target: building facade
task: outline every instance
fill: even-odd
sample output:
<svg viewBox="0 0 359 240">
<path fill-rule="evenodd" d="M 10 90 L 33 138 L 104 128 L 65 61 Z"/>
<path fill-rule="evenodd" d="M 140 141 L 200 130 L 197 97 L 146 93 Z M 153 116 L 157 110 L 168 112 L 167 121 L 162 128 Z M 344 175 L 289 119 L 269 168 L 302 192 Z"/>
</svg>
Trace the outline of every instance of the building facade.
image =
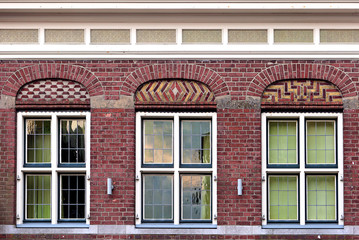
<svg viewBox="0 0 359 240">
<path fill-rule="evenodd" d="M 305 1 L 293 3 L 285 1 L 198 1 L 194 3 L 185 1 L 2 1 L 0 5 L 0 213 L 0 238 L 5 239 L 359 239 L 358 184 L 359 106 L 358 102 L 359 50 L 358 3 L 354 1 Z"/>
</svg>

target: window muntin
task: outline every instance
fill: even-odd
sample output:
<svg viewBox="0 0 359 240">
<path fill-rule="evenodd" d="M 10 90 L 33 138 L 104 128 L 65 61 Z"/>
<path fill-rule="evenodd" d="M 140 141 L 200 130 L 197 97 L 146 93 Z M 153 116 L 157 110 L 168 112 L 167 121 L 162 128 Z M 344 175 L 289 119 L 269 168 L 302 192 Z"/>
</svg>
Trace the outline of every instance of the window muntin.
<svg viewBox="0 0 359 240">
<path fill-rule="evenodd" d="M 173 121 L 169 120 L 153 120 L 147 119 L 149 120 L 143 120 L 144 136 L 143 140 L 144 144 L 143 163 L 146 164 L 173 164 Z"/>
<path fill-rule="evenodd" d="M 17 117 L 17 143 L 18 147 L 17 156 L 17 224 L 21 224 L 29 222 L 51 222 L 51 224 L 56 224 L 61 221 L 76 221 L 89 223 L 88 215 L 89 213 L 90 166 L 89 164 L 90 152 L 88 147 L 90 142 L 90 112 L 34 112 L 28 111 L 26 112 L 18 112 Z M 85 160 L 80 164 L 65 164 L 61 163 L 61 126 L 62 120 L 69 120 L 83 123 L 85 127 L 84 132 L 84 153 Z M 81 177 L 85 191 L 83 195 L 82 188 L 77 187 L 69 191 L 75 190 L 78 196 L 75 203 L 77 216 L 61 214 L 61 210 L 66 204 L 62 204 L 61 196 L 62 192 L 61 182 L 62 177 L 69 174 Z M 29 163 L 28 159 L 29 153 L 33 154 Z M 40 179 L 46 183 L 46 185 L 40 185 Z M 80 134 L 77 131 L 76 138 L 78 139 Z M 35 152 L 40 149 L 41 155 Z M 36 156 L 41 160 L 36 161 Z M 72 200 L 68 204 L 73 204 Z M 78 145 L 76 150 L 79 150 Z"/>
<path fill-rule="evenodd" d="M 307 200 L 306 198 L 307 206 L 307 221 L 337 221 L 336 190 L 336 175 L 307 175 L 306 180 L 306 192 Z"/>
<path fill-rule="evenodd" d="M 25 219 L 32 220 L 49 220 L 51 217 L 51 175 L 32 175 L 28 174 L 30 175 L 26 175 L 26 189 L 25 187 L 26 196 Z"/>
<path fill-rule="evenodd" d="M 50 125 L 51 121 L 42 119 L 27 119 L 26 122 L 26 163 L 36 164 L 49 163 L 51 162 L 51 132 Z"/>
<path fill-rule="evenodd" d="M 60 201 L 61 199 L 60 208 L 60 219 L 69 219 L 84 220 L 85 216 L 85 190 L 86 192 L 85 183 L 85 175 L 78 175 L 70 174 L 72 175 L 62 174 L 60 177 Z"/>
<path fill-rule="evenodd" d="M 289 165 L 298 164 L 297 157 L 297 121 L 279 120 L 269 120 L 268 123 L 268 165 Z"/>
<path fill-rule="evenodd" d="M 60 163 L 85 163 L 85 119 L 71 119 L 69 120 L 61 119 L 60 122 L 61 149 Z"/>
<path fill-rule="evenodd" d="M 284 175 L 270 175 L 268 178 L 268 196 L 269 215 L 269 220 L 274 221 L 298 221 L 298 176 L 292 175 L 282 176 Z"/>
<path fill-rule="evenodd" d="M 182 132 L 181 139 L 181 164 L 211 164 L 211 122 L 207 120 L 181 120 L 182 125 L 181 128 Z"/>
<path fill-rule="evenodd" d="M 217 220 L 215 216 L 217 208 L 216 201 L 216 169 L 216 113 L 176 113 L 136 112 L 136 129 L 138 129 L 136 136 L 136 176 L 138 180 L 136 183 L 136 224 L 143 224 L 151 222 L 177 225 L 190 222 L 216 224 Z M 171 123 L 171 128 L 172 162 L 168 164 L 161 163 L 153 164 L 146 164 L 144 160 L 146 147 L 144 146 L 146 141 L 146 125 L 157 121 L 163 121 Z M 171 179 L 172 190 L 171 197 L 171 201 L 168 200 L 169 194 L 164 198 L 161 194 L 170 190 L 157 184 L 160 187 L 153 188 L 150 184 L 146 186 L 146 182 L 151 183 L 150 179 L 157 178 L 162 178 Z M 193 163 L 182 164 L 183 149 L 196 152 L 200 157 L 197 158 L 197 164 Z M 183 190 L 183 179 L 187 181 L 193 177 L 200 181 L 189 181 L 195 184 L 192 190 L 188 189 Z M 192 191 L 195 198 L 184 204 L 183 197 L 183 193 L 189 194 L 192 198 Z M 184 137 L 191 139 L 186 148 L 183 147 L 183 141 Z M 192 148 L 192 138 L 199 142 L 199 146 L 194 145 Z M 161 210 L 155 217 L 154 206 Z M 183 134 L 183 125 L 190 130 Z M 153 191 L 157 191 L 157 201 L 153 196 Z M 169 203 L 172 203 L 172 215 L 169 215 L 170 210 Z M 199 159 L 206 158 L 206 163 L 200 163 Z M 191 213 L 184 216 L 182 210 Z M 202 189 L 202 180 L 204 181 L 203 188 L 206 184 L 206 189 Z M 148 130 L 147 134 L 151 137 L 152 132 Z M 200 129 L 195 129 L 198 124 Z M 208 150 L 210 153 L 202 153 Z M 194 126 L 194 130 L 192 133 L 192 126 Z M 166 214 L 163 212 L 166 207 Z"/>
<path fill-rule="evenodd" d="M 151 174 L 144 174 L 143 177 L 143 202 L 144 220 L 164 221 L 173 220 L 173 175 Z"/>
<path fill-rule="evenodd" d="M 309 165 L 320 164 L 336 164 L 336 148 L 335 125 L 335 120 L 306 120 L 306 138 L 307 146 L 306 150 L 307 154 L 307 159 L 306 163 Z"/>
<path fill-rule="evenodd" d="M 279 222 L 288 222 L 311 226 L 310 224 L 318 222 L 323 223 L 335 223 L 339 225 L 343 225 L 344 208 L 343 167 L 343 117 L 342 113 L 316 113 L 263 113 L 262 116 L 262 175 L 262 183 L 263 201 L 262 205 L 263 213 L 263 225 L 272 224 Z M 287 164 L 269 164 L 269 137 L 270 133 L 269 124 L 271 122 L 288 122 L 292 121 L 297 122 L 297 158 L 298 163 L 293 165 Z M 298 206 L 298 219 L 289 219 L 280 218 L 279 213 L 273 216 L 273 208 L 271 213 L 271 209 L 273 206 L 273 197 L 271 201 L 271 189 L 270 182 L 272 176 L 279 176 L 277 175 L 290 176 L 297 176 Z M 309 182 L 312 186 L 316 179 L 323 176 L 329 177 L 326 180 L 328 188 L 324 190 L 320 188 L 309 192 L 308 187 Z M 308 151 L 313 151 L 317 156 L 317 150 L 326 151 L 328 152 L 321 155 L 327 158 L 327 159 L 308 164 Z M 318 142 L 318 136 L 320 143 L 319 147 L 312 142 Z M 308 145 L 308 136 L 312 143 Z M 330 155 L 329 158 L 325 154 Z"/>
<path fill-rule="evenodd" d="M 181 202 L 181 210 L 182 208 L 181 216 L 181 220 L 211 220 L 211 175 L 191 175 L 185 174 L 187 175 L 181 175 L 181 195 L 182 193 Z"/>
</svg>

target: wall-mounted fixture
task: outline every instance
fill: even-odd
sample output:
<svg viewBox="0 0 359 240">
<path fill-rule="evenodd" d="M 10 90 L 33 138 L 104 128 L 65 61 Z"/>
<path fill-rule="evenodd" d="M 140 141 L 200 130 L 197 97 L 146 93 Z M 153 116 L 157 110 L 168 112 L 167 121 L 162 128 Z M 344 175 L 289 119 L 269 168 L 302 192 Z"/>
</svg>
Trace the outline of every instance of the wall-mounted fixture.
<svg viewBox="0 0 359 240">
<path fill-rule="evenodd" d="M 238 179 L 238 186 L 237 187 L 238 191 L 238 195 L 241 196 L 242 194 L 243 188 L 242 183 L 242 179 Z"/>
<path fill-rule="evenodd" d="M 112 189 L 113 191 L 114 187 L 112 183 L 112 179 L 111 178 L 107 178 L 107 194 L 110 195 L 112 194 Z"/>
</svg>

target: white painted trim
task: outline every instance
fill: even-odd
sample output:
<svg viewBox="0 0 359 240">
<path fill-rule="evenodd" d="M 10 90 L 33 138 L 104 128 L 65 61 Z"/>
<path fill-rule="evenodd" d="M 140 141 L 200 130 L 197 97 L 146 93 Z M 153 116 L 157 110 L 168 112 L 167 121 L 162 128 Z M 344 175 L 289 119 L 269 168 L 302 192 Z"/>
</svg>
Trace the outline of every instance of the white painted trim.
<svg viewBox="0 0 359 240">
<path fill-rule="evenodd" d="M 164 2 L 160 3 L 155 2 L 151 3 L 138 3 L 134 2 L 116 3 L 98 3 L 94 2 L 90 4 L 77 2 L 73 3 L 6 3 L 0 2 L 0 9 L 5 10 L 21 10 L 25 11 L 36 10 L 60 10 L 63 12 L 67 10 L 82 10 L 107 11 L 111 10 L 116 11 L 144 10 L 148 11 L 153 10 L 174 10 L 178 11 L 189 10 L 208 10 L 227 11 L 229 12 L 237 10 L 237 11 L 244 10 L 298 10 L 302 11 L 315 10 L 328 10 L 331 12 L 335 12 L 335 10 L 357 10 L 359 6 L 358 2 L 337 2 L 325 2 L 321 3 L 317 2 L 311 3 L 300 2 L 296 3 L 290 2 L 283 2 L 279 3 L 273 2 L 270 3 L 266 2 L 251 2 L 235 3 L 219 2 L 213 3 L 193 2 L 181 3 L 177 2 L 173 3 L 168 3 Z"/>
<path fill-rule="evenodd" d="M 24 204 L 25 198 L 24 193 L 25 175 L 33 173 L 45 173 L 51 175 L 51 224 L 58 224 L 58 208 L 59 204 L 58 191 L 58 175 L 64 173 L 83 173 L 87 175 L 86 186 L 86 196 L 85 200 L 86 206 L 85 212 L 86 224 L 89 224 L 88 214 L 90 213 L 90 183 L 89 179 L 90 173 L 90 122 L 90 112 L 70 112 L 48 111 L 44 112 L 38 111 L 34 111 L 30 112 L 18 112 L 17 117 L 17 175 L 19 178 L 16 185 L 17 189 L 16 206 L 16 213 L 18 216 L 16 220 L 16 224 L 23 224 L 24 218 Z M 58 151 L 59 147 L 58 138 L 58 125 L 59 117 L 85 117 L 86 121 L 85 132 L 85 168 L 62 168 L 58 167 Z M 48 117 L 51 121 L 51 167 L 24 167 L 24 163 L 25 149 L 24 145 L 25 117 Z"/>
<path fill-rule="evenodd" d="M 142 188 L 141 173 L 173 173 L 174 177 L 173 181 L 174 185 L 173 199 L 174 205 L 174 225 L 180 225 L 180 178 L 180 173 L 210 173 L 212 181 L 212 225 L 217 225 L 217 219 L 215 216 L 217 215 L 217 181 L 215 181 L 217 174 L 217 114 L 210 112 L 206 113 L 190 112 L 137 112 L 136 115 L 136 184 L 135 209 L 136 225 L 140 225 L 142 219 L 141 215 L 142 199 Z M 212 167 L 204 168 L 180 168 L 180 142 L 179 138 L 180 134 L 180 122 L 181 118 L 202 119 L 211 119 L 212 133 Z M 164 118 L 173 119 L 173 158 L 174 164 L 173 168 L 150 168 L 142 167 L 142 119 L 146 117 L 153 118 Z"/>
<path fill-rule="evenodd" d="M 262 143 L 262 178 L 266 179 L 262 183 L 262 215 L 265 215 L 265 219 L 262 220 L 262 225 L 268 225 L 267 218 L 268 220 L 267 211 L 267 175 L 273 173 L 295 173 L 299 174 L 299 189 L 300 199 L 299 203 L 300 213 L 300 225 L 307 225 L 305 217 L 306 205 L 305 193 L 306 187 L 305 173 L 321 173 L 336 174 L 338 186 L 337 190 L 338 198 L 337 208 L 338 214 L 338 225 L 344 225 L 344 220 L 340 217 L 344 215 L 344 182 L 340 180 L 343 175 L 343 113 L 337 113 L 327 112 L 319 113 L 292 113 L 262 113 L 261 121 L 262 133 L 261 137 Z M 338 157 L 337 162 L 337 168 L 305 168 L 305 119 L 308 118 L 337 119 L 337 153 Z M 300 148 L 299 157 L 299 168 L 267 168 L 267 120 L 272 118 L 279 119 L 298 119 L 299 123 L 299 144 Z"/>
<path fill-rule="evenodd" d="M 2 23 L 1 29 L 39 29 L 39 42 L 32 44 L 0 44 L 0 56 L 4 59 L 52 59 L 56 58 L 63 59 L 128 59 L 132 58 L 157 59 L 161 58 L 170 59 L 201 59 L 216 58 L 233 59 L 237 58 L 244 59 L 274 58 L 289 59 L 301 59 L 306 58 L 315 59 L 319 58 L 330 59 L 346 58 L 359 59 L 359 43 L 320 43 L 320 29 L 359 29 L 357 23 L 349 23 L 345 24 L 341 23 L 332 24 L 326 23 L 257 23 L 195 23 L 163 23 L 160 28 L 157 23 L 130 23 L 126 24 L 122 23 L 47 23 L 25 22 L 18 23 L 10 22 Z M 155 43 L 151 44 L 136 44 L 136 29 L 176 29 L 176 34 L 177 44 L 172 45 Z M 45 29 L 84 29 L 85 44 L 45 44 L 44 39 Z M 131 44 L 91 44 L 90 39 L 91 29 L 130 29 Z M 182 44 L 182 29 L 218 29 L 222 30 L 222 44 Z M 228 43 L 228 29 L 267 29 L 268 39 L 267 43 L 240 44 L 242 43 Z M 274 29 L 313 29 L 313 43 L 306 44 L 294 43 L 274 43 L 273 34 Z"/>
<path fill-rule="evenodd" d="M 118 235 L 135 235 L 152 234 L 157 235 L 162 234 L 175 235 L 173 234 L 194 235 L 236 235 L 238 236 L 253 235 L 313 235 L 317 236 L 324 235 L 351 235 L 358 236 L 359 229 L 359 225 L 351 226 L 345 226 L 341 229 L 316 228 L 310 229 L 293 229 L 289 228 L 281 229 L 264 229 L 260 226 L 238 225 L 226 225 L 218 226 L 214 229 L 199 228 L 197 229 L 139 229 L 132 225 L 90 225 L 89 227 L 79 228 L 18 228 L 14 225 L 0 225 L 0 229 L 2 229 L 2 234 L 80 234 L 78 235 L 85 234 Z"/>
</svg>

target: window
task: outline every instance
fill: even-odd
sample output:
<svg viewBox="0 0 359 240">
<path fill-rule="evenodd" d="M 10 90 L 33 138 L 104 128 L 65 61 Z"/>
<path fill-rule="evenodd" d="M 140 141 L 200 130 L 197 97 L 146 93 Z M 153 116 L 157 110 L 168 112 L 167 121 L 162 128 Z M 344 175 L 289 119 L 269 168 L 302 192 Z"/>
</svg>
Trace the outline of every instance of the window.
<svg viewBox="0 0 359 240">
<path fill-rule="evenodd" d="M 312 226 L 319 223 L 343 225 L 343 134 L 342 127 L 343 122 L 341 113 L 262 113 L 262 165 L 263 217 L 263 225 L 279 223 L 296 223 L 300 225 Z"/>
<path fill-rule="evenodd" d="M 17 163 L 17 224 L 32 222 L 56 224 L 66 222 L 79 222 L 88 223 L 89 207 L 89 181 L 87 180 L 90 173 L 89 163 L 90 125 L 90 113 L 86 112 L 18 112 L 17 139 L 18 146 Z"/>
<path fill-rule="evenodd" d="M 147 223 L 168 224 L 174 227 L 187 223 L 210 224 L 216 224 L 216 172 L 216 113 L 149 113 L 137 112 L 136 117 L 136 127 L 137 131 L 136 140 L 136 223 L 138 227 Z"/>
</svg>

